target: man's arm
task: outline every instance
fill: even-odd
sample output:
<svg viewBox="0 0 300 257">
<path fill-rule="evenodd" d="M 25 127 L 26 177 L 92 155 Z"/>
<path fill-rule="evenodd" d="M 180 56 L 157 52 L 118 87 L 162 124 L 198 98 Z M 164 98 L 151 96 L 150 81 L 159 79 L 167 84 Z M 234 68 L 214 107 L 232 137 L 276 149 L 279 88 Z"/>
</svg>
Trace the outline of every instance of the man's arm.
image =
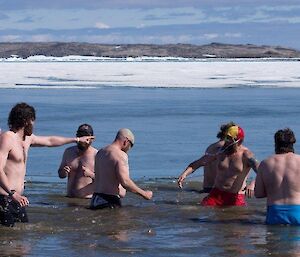
<svg viewBox="0 0 300 257">
<path fill-rule="evenodd" d="M 17 202 L 22 206 L 27 206 L 29 203 L 28 199 L 24 196 L 20 195 L 19 192 L 14 191 L 14 189 L 10 187 L 8 179 L 4 169 L 6 165 L 9 153 L 11 150 L 13 143 L 13 142 L 10 137 L 9 134 L 2 134 L 0 140 L 0 185 L 4 191 L 6 191 L 13 201 Z"/>
<path fill-rule="evenodd" d="M 255 173 L 257 173 L 259 165 L 259 161 L 255 159 L 255 158 L 252 152 L 248 151 L 245 152 L 245 156 L 247 163 L 247 165 L 255 171 Z"/>
<path fill-rule="evenodd" d="M 258 171 L 256 177 L 255 183 L 254 194 L 256 198 L 262 198 L 267 197 L 266 191 L 265 190 L 265 186 L 263 180 L 262 174 L 265 168 L 265 163 L 263 160 L 259 166 Z"/>
<path fill-rule="evenodd" d="M 245 154 L 246 161 L 248 166 L 253 169 L 256 174 L 257 174 L 259 165 L 259 161 L 255 159 L 255 158 L 252 152 L 250 151 L 246 151 Z M 252 198 L 254 196 L 255 180 L 254 178 L 250 183 L 250 184 L 246 186 L 245 190 L 246 195 L 248 198 Z"/>
<path fill-rule="evenodd" d="M 202 156 L 202 157 L 195 161 L 189 164 L 188 166 L 182 173 L 179 177 L 177 182 L 179 187 L 182 188 L 182 183 L 188 175 L 189 175 L 199 168 L 204 166 L 215 160 L 217 158 L 217 154 L 206 154 Z"/>
<path fill-rule="evenodd" d="M 58 172 L 59 178 L 63 178 L 67 177 L 67 176 L 71 170 L 71 167 L 67 165 L 66 161 L 67 159 L 67 148 L 64 152 L 60 166 L 58 170 Z"/>
<path fill-rule="evenodd" d="M 149 200 L 151 199 L 153 194 L 152 191 L 146 191 L 140 188 L 130 179 L 129 174 L 128 160 L 126 159 L 121 159 L 116 165 L 116 171 L 120 181 L 120 184 L 126 189 L 132 192 L 141 196 L 147 200 Z"/>
<path fill-rule="evenodd" d="M 10 188 L 6 173 L 4 172 L 4 168 L 5 168 L 9 153 L 13 144 L 13 143 L 8 134 L 4 134 L 6 135 L 2 135 L 0 139 L 0 185 L 7 193 L 11 192 L 12 189 Z"/>
<path fill-rule="evenodd" d="M 60 146 L 71 143 L 80 143 L 78 142 L 85 143 L 90 143 L 91 139 L 92 140 L 96 138 L 93 136 L 86 136 L 74 138 L 70 138 L 58 136 L 40 136 L 32 135 L 31 138 L 31 145 L 35 147 L 45 146 L 52 147 Z"/>
</svg>

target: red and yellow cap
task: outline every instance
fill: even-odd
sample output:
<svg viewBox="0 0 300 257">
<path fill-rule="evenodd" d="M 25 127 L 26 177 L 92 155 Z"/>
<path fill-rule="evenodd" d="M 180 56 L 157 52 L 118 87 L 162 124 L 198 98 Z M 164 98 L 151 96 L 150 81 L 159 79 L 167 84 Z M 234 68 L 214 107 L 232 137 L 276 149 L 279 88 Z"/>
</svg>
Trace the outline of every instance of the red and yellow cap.
<svg viewBox="0 0 300 257">
<path fill-rule="evenodd" d="M 235 141 L 239 141 L 244 139 L 245 135 L 244 131 L 241 127 L 234 125 L 236 126 L 233 126 L 229 127 L 227 131 L 226 132 L 226 136 L 228 136 L 235 140 Z"/>
</svg>

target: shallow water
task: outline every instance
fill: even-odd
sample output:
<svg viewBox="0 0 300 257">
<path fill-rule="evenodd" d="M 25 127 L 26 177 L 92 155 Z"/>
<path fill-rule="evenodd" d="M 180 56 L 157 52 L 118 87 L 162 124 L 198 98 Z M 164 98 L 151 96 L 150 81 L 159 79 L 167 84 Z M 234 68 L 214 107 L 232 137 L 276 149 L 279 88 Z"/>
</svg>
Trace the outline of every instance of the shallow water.
<svg viewBox="0 0 300 257">
<path fill-rule="evenodd" d="M 229 256 L 298 256 L 300 244 L 300 231 L 298 227 L 278 226 L 264 226 L 265 212 L 265 200 L 248 199 L 248 207 L 212 208 L 202 207 L 197 204 L 206 195 L 195 192 L 202 186 L 197 182 L 188 182 L 183 190 L 178 189 L 175 180 L 160 179 L 148 181 L 138 181 L 139 185 L 154 190 L 154 200 L 147 202 L 129 193 L 124 200 L 122 209 L 92 211 L 87 208 L 89 201 L 82 199 L 72 199 L 63 196 L 64 185 L 60 183 L 28 183 L 26 189 L 27 195 L 31 202 L 28 212 L 30 223 L 26 224 L 18 224 L 13 228 L 7 228 L 1 227 L 0 242 L 0 250 L 2 255 L 24 256 Z"/>
</svg>

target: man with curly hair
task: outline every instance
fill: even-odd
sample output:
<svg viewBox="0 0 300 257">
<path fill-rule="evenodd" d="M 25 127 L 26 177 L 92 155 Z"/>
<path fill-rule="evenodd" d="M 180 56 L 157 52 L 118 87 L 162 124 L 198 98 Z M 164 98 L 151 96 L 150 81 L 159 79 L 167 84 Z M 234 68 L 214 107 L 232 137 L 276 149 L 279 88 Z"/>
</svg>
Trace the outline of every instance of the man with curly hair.
<svg viewBox="0 0 300 257">
<path fill-rule="evenodd" d="M 28 222 L 28 220 L 25 208 L 29 203 L 27 197 L 23 195 L 24 187 L 24 181 L 26 172 L 26 168 L 29 146 L 49 146 L 47 147 L 59 146 L 71 143 L 88 143 L 95 137 L 91 136 L 87 136 L 74 138 L 69 138 L 57 136 L 38 136 L 33 134 L 33 128 L 36 117 L 34 108 L 26 103 L 18 103 L 11 109 L 8 120 L 9 131 L 2 132 L 0 136 L 0 221 L 2 225 L 9 226 L 14 226 L 15 221 Z"/>
<path fill-rule="evenodd" d="M 202 206 L 246 206 L 245 195 L 250 197 L 248 190 L 254 189 L 254 182 L 251 182 L 250 188 L 245 185 L 251 168 L 256 172 L 258 167 L 258 162 L 251 151 L 242 144 L 245 136 L 244 131 L 239 125 L 230 125 L 224 134 L 224 142 L 222 146 L 219 150 L 212 153 L 207 153 L 197 160 L 192 163 L 182 172 L 177 181 L 180 188 L 183 186 L 183 182 L 186 178 L 189 175 L 199 168 L 209 165 L 213 163 L 216 170 L 216 172 L 213 189 L 209 193 L 201 202 Z"/>
</svg>

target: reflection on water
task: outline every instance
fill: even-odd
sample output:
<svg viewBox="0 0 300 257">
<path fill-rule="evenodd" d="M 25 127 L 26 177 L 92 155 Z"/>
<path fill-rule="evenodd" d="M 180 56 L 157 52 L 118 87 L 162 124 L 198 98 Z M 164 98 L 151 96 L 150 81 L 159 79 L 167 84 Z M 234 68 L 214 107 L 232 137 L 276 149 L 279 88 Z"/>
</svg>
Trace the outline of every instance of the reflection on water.
<svg viewBox="0 0 300 257">
<path fill-rule="evenodd" d="M 88 209 L 88 200 L 67 198 L 62 195 L 64 191 L 64 184 L 42 183 L 31 183 L 27 185 L 26 192 L 31 202 L 28 212 L 30 223 L 26 224 L 18 224 L 13 228 L 1 227 L 0 240 L 0 253 L 5 256 L 149 256 L 291 256 L 298 256 L 300 249 L 300 231 L 298 227 L 280 226 L 264 226 L 265 212 L 265 200 L 250 199 L 247 207 L 215 208 L 202 207 L 198 204 L 205 194 L 199 194 L 193 189 L 202 187 L 197 183 L 191 183 L 183 190 L 179 190 L 174 180 L 145 181 L 139 182 L 142 186 L 153 190 L 155 194 L 154 200 L 148 202 L 128 192 L 127 198 L 123 200 L 124 208 L 112 210 L 103 210 L 93 211 Z"/>
</svg>

